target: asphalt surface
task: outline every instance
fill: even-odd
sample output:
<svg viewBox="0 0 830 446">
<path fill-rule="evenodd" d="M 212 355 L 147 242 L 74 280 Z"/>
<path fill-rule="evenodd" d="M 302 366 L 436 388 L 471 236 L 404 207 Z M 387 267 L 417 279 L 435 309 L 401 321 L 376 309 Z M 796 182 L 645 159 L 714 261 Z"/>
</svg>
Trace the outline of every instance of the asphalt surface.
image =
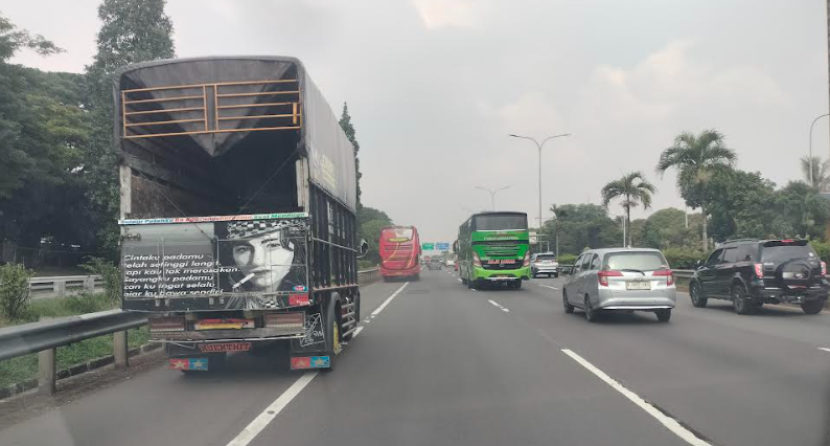
<svg viewBox="0 0 830 446">
<path fill-rule="evenodd" d="M 682 293 L 670 324 L 660 324 L 652 314 L 606 314 L 599 323 L 589 324 L 580 312 L 565 315 L 561 303 L 561 278 L 526 281 L 522 290 L 470 291 L 459 283 L 455 275 L 445 271 L 423 271 L 421 281 L 408 283 L 392 300 L 388 300 L 404 283 L 378 283 L 363 288 L 363 330 L 336 360 L 336 370 L 315 374 L 288 371 L 273 359 L 240 355 L 229 358 L 227 371 L 190 377 L 159 367 L 114 386 L 37 415 L 0 431 L 0 445 L 145 445 L 166 444 L 212 446 L 239 445 L 445 445 L 613 445 L 662 446 L 702 444 L 729 446 L 826 444 L 830 367 L 830 326 L 829 314 L 809 316 L 792 309 L 765 309 L 756 316 L 737 316 L 727 302 L 710 301 L 710 308 L 694 309 Z"/>
</svg>

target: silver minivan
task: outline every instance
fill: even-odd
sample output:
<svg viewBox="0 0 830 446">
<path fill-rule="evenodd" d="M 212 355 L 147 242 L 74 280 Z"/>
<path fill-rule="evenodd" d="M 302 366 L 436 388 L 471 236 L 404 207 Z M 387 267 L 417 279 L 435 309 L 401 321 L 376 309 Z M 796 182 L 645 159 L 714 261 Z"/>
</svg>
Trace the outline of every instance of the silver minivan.
<svg viewBox="0 0 830 446">
<path fill-rule="evenodd" d="M 575 308 L 581 308 L 585 313 L 588 321 L 595 322 L 603 311 L 639 311 L 654 312 L 660 322 L 668 322 L 676 301 L 676 288 L 671 270 L 664 256 L 659 250 L 642 248 L 611 248 L 588 250 L 582 253 L 575 262 L 573 270 L 562 289 L 564 310 L 568 313 L 573 313 Z"/>
</svg>

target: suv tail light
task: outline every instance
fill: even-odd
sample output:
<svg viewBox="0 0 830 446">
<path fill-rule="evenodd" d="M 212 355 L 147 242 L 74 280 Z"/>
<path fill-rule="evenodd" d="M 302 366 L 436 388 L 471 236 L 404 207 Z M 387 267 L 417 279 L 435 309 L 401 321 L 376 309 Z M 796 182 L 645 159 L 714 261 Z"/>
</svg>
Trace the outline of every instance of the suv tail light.
<svg viewBox="0 0 830 446">
<path fill-rule="evenodd" d="M 480 258 L 478 254 L 474 252 L 472 258 L 473 266 L 476 267 L 480 267 L 482 266 Z"/>
<path fill-rule="evenodd" d="M 756 277 L 760 279 L 763 279 L 764 275 L 764 265 L 760 263 L 756 263 L 755 265 L 754 263 L 754 268 Z"/>
<path fill-rule="evenodd" d="M 530 256 L 529 252 L 530 251 L 526 252 L 525 257 L 524 255 L 523 267 L 526 267 L 530 265 Z"/>
<path fill-rule="evenodd" d="M 621 277 L 624 275 L 620 271 L 612 270 L 600 270 L 597 274 L 599 285 L 605 287 L 609 286 L 608 277 Z"/>
<path fill-rule="evenodd" d="M 827 264 L 823 261 L 820 262 L 821 266 L 821 273 L 822 277 L 825 277 L 827 274 Z"/>
<path fill-rule="evenodd" d="M 669 269 L 664 269 L 660 270 L 657 270 L 652 273 L 652 277 L 666 277 L 667 282 L 667 286 L 672 286 L 674 283 L 674 279 L 672 271 Z"/>
</svg>

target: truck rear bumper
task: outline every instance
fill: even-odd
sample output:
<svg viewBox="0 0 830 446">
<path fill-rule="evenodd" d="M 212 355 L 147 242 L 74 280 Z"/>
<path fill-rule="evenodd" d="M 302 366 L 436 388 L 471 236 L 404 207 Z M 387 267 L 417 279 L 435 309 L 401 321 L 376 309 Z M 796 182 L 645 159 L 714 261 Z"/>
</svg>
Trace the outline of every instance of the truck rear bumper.
<svg viewBox="0 0 830 446">
<path fill-rule="evenodd" d="M 298 339 L 304 336 L 304 332 L 287 333 L 283 330 L 264 328 L 256 329 L 234 330 L 217 330 L 151 333 L 151 339 L 155 341 L 161 341 L 185 344 L 193 344 L 215 342 L 251 341 L 252 342 Z"/>
</svg>

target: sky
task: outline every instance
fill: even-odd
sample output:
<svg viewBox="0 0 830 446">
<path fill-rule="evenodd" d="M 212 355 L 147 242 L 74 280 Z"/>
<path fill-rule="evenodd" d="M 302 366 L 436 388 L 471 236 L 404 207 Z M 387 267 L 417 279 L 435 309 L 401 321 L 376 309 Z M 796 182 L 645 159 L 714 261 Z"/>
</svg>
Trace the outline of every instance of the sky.
<svg viewBox="0 0 830 446">
<path fill-rule="evenodd" d="M 496 194 L 495 209 L 527 212 L 530 219 L 538 218 L 538 152 L 533 142 L 509 137 L 511 133 L 539 138 L 568 132 L 573 135 L 548 141 L 542 153 L 542 196 L 545 219 L 551 218 L 550 204 L 601 203 L 601 186 L 631 171 L 642 170 L 658 189 L 651 211 L 635 210 L 634 219 L 667 206 L 683 208 L 672 171 L 661 178 L 654 171 L 659 155 L 681 131 L 719 130 L 739 156 L 737 168 L 760 172 L 780 186 L 800 177 L 799 158 L 808 153 L 810 122 L 828 111 L 827 21 L 825 0 L 511 0 L 168 0 L 166 11 L 173 21 L 177 56 L 274 54 L 301 58 L 337 115 L 347 101 L 360 145 L 363 204 L 385 210 L 396 224 L 418 226 L 422 241 L 453 241 L 459 224 L 474 212 L 490 209 L 490 194 L 477 188 L 509 188 Z M 45 58 L 29 52 L 19 54 L 12 62 L 51 71 L 81 72 L 94 55 L 98 0 L 0 0 L 0 11 L 15 24 L 52 40 L 67 52 Z M 813 131 L 813 152 L 826 158 L 830 153 L 828 118 L 818 120 Z M 622 208 L 612 201 L 609 213 L 620 216 Z"/>
</svg>

